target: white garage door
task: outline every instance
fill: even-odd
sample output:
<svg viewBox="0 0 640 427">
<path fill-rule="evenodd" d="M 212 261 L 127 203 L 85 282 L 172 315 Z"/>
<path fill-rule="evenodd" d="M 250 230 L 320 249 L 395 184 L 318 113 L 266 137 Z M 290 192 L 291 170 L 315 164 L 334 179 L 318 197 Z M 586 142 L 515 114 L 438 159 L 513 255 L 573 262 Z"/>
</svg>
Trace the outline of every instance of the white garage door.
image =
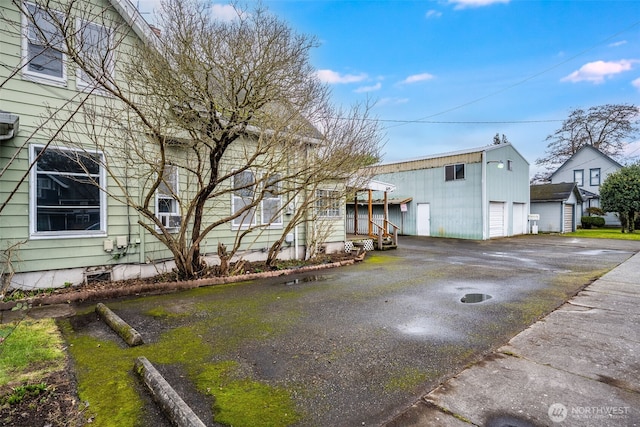
<svg viewBox="0 0 640 427">
<path fill-rule="evenodd" d="M 513 203 L 513 234 L 518 235 L 525 234 L 526 228 L 526 223 L 527 219 L 525 214 L 525 210 L 526 204 L 522 203 Z"/>
<path fill-rule="evenodd" d="M 571 232 L 573 231 L 574 217 L 574 205 L 570 204 L 566 204 L 565 206 L 564 204 L 564 223 L 563 232 Z"/>
<path fill-rule="evenodd" d="M 497 237 L 501 237 L 505 235 L 505 203 L 501 202 L 490 202 L 489 217 L 489 238 Z"/>
</svg>

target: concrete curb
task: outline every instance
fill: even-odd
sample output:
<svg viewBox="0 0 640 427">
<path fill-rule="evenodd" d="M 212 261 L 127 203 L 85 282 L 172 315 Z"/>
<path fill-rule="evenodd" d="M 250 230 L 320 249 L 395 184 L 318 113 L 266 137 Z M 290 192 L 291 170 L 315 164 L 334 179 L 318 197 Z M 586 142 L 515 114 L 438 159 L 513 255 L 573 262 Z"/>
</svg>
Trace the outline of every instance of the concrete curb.
<svg viewBox="0 0 640 427">
<path fill-rule="evenodd" d="M 144 382 L 151 392 L 153 399 L 158 403 L 165 414 L 171 421 L 175 425 L 179 427 L 206 427 L 206 426 L 155 368 L 145 357 L 137 357 L 134 366 L 136 374 L 140 375 Z"/>
<path fill-rule="evenodd" d="M 131 347 L 143 344 L 144 343 L 141 335 L 132 327 L 102 303 L 97 303 L 95 310 L 108 325 Z"/>
<path fill-rule="evenodd" d="M 110 288 L 72 291 L 49 295 L 35 297 L 17 301 L 0 302 L 0 311 L 11 310 L 19 302 L 27 302 L 33 306 L 38 306 L 104 299 L 116 298 L 129 295 L 148 294 L 160 294 L 181 291 L 200 287 L 232 283 L 263 278 L 283 276 L 295 273 L 314 271 L 355 264 L 356 259 L 350 259 L 337 262 L 303 267 L 299 268 L 257 273 L 183 281 L 165 282 L 134 285 L 124 288 Z"/>
</svg>

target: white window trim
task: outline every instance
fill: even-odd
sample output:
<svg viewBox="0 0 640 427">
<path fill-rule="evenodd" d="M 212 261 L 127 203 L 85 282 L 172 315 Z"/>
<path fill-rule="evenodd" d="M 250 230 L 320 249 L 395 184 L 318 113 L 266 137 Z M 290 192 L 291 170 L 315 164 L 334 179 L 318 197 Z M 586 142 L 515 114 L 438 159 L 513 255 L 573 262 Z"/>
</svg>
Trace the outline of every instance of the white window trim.
<svg viewBox="0 0 640 427">
<path fill-rule="evenodd" d="M 590 173 L 589 182 L 590 186 L 597 187 L 601 185 L 601 168 L 592 168 L 590 169 Z M 593 172 L 596 171 L 597 171 L 597 183 L 595 184 L 592 182 L 594 181 L 593 176 Z"/>
<path fill-rule="evenodd" d="M 245 218 L 246 212 L 244 214 L 234 218 L 231 221 L 231 226 L 232 230 L 247 229 L 258 225 L 258 220 L 257 218 L 258 214 L 257 209 L 257 205 L 252 208 L 254 210 L 253 217 L 249 223 L 245 222 Z M 231 215 L 235 215 L 236 209 L 235 205 L 236 203 L 236 199 L 242 199 L 242 197 L 235 195 L 235 181 L 236 173 L 231 178 Z M 254 183 L 254 187 L 256 181 L 256 173 L 250 170 L 246 170 L 242 172 L 248 172 L 253 175 Z M 255 198 L 255 193 L 256 189 L 254 188 L 253 193 Z"/>
<path fill-rule="evenodd" d="M 317 214 L 319 218 L 333 219 L 337 218 L 341 218 L 343 213 L 341 200 L 340 196 L 337 201 L 337 208 L 327 204 L 328 207 L 324 207 L 322 210 L 318 209 L 317 202 L 316 204 Z M 335 194 L 339 194 L 340 192 L 336 190 L 326 189 L 316 189 L 316 202 L 321 201 L 319 200 L 327 199 L 333 201 L 334 199 L 328 196 L 332 193 Z M 319 192 L 322 195 L 318 195 Z M 337 213 L 333 213 L 337 211 Z"/>
<path fill-rule="evenodd" d="M 105 191 L 101 188 L 99 189 L 100 199 L 100 230 L 48 231 L 37 231 L 37 165 L 31 168 L 29 179 L 29 215 L 30 239 L 35 240 L 76 238 L 99 237 L 103 237 L 107 236 L 107 196 Z M 104 155 L 102 151 L 80 150 L 71 148 L 59 147 L 49 148 L 58 151 L 85 151 L 88 153 L 97 154 L 104 160 Z M 36 149 L 46 147 L 43 145 L 33 144 L 29 146 L 29 159 L 31 165 L 35 161 L 36 155 Z M 106 171 L 103 164 L 99 163 L 99 172 L 100 182 L 106 186 Z"/>
<path fill-rule="evenodd" d="M 461 181 L 466 179 L 466 163 L 454 163 L 456 164 L 451 164 L 445 165 L 443 169 L 444 175 L 444 181 L 447 182 Z M 456 175 L 456 166 L 457 166 L 462 164 L 463 168 L 463 175 L 465 175 L 461 178 L 457 178 Z M 447 167 L 453 167 L 453 175 L 454 173 L 453 179 L 449 180 L 447 180 Z"/>
<path fill-rule="evenodd" d="M 21 64 L 22 74 L 25 79 L 44 84 L 53 85 L 63 87 L 67 87 L 67 58 L 66 54 L 62 53 L 62 76 L 60 77 L 52 76 L 29 70 L 29 47 L 28 30 L 30 22 L 26 15 L 24 9 L 21 14 L 22 23 L 21 46 L 21 50 L 22 60 Z M 22 5 L 26 9 L 28 6 L 39 7 L 38 5 L 26 2 Z M 62 13 L 55 10 L 52 12 L 62 15 Z"/>
<path fill-rule="evenodd" d="M 269 229 L 279 229 L 283 228 L 284 221 L 283 214 L 283 208 L 282 195 L 280 192 L 282 184 L 278 177 L 278 182 L 274 183 L 276 184 L 278 193 L 276 197 L 265 197 L 261 200 L 260 205 L 260 216 L 262 225 L 267 225 Z M 271 218 L 265 218 L 265 201 L 277 201 L 277 214 L 273 221 L 270 222 Z M 265 179 L 265 185 L 268 184 L 268 179 Z"/>
<path fill-rule="evenodd" d="M 108 91 L 104 88 L 96 84 L 98 82 L 88 82 L 82 79 L 82 74 L 83 70 L 78 66 L 76 66 L 76 86 L 78 90 L 88 92 L 103 94 L 108 94 Z M 76 21 L 77 35 L 76 40 L 77 46 L 82 46 L 81 33 L 80 28 L 81 29 L 88 25 L 93 25 L 100 27 L 108 32 L 109 45 L 109 49 L 113 49 L 114 39 L 114 34 L 112 29 L 103 25 L 94 22 L 83 20 L 79 18 Z M 115 79 L 115 63 L 113 50 L 110 50 L 108 54 L 108 72 L 111 80 Z"/>
<path fill-rule="evenodd" d="M 182 223 L 182 217 L 178 200 L 170 195 L 162 195 L 159 188 L 155 194 L 155 215 L 163 224 L 168 231 L 176 231 L 180 229 L 180 226 L 175 226 L 173 227 L 169 226 L 172 218 L 179 218 Z M 172 200 L 176 203 L 174 203 L 175 210 L 171 212 L 159 212 L 159 202 L 161 199 Z M 177 166 L 173 165 L 166 165 L 165 168 L 167 167 L 171 168 L 171 173 L 175 175 L 174 178 L 175 186 L 172 190 L 177 196 L 180 190 L 179 179 L 179 171 Z M 156 226 L 157 231 L 161 229 Z M 162 218 L 166 218 L 165 222 Z"/>
</svg>

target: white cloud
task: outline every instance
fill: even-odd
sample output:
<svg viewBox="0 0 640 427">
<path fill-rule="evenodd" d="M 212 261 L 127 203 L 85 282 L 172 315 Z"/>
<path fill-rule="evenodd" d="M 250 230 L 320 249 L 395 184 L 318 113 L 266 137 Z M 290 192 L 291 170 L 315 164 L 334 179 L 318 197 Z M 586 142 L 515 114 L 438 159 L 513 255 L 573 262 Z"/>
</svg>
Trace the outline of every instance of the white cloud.
<svg viewBox="0 0 640 427">
<path fill-rule="evenodd" d="M 634 62 L 639 62 L 634 60 L 622 60 L 618 61 L 597 61 L 588 63 L 560 80 L 574 83 L 582 81 L 588 81 L 598 84 L 603 82 L 607 78 L 620 73 L 631 70 Z"/>
<path fill-rule="evenodd" d="M 372 86 L 364 86 L 356 89 L 354 92 L 359 93 L 364 93 L 369 92 L 376 91 L 381 89 L 382 85 L 380 82 L 379 82 Z"/>
<path fill-rule="evenodd" d="M 420 73 L 422 74 L 417 74 L 409 76 L 404 80 L 403 79 L 402 83 L 409 84 L 430 80 L 434 78 L 435 77 L 431 74 L 427 73 Z"/>
<path fill-rule="evenodd" d="M 455 5 L 455 9 L 460 9 L 480 7 L 488 6 L 499 3 L 509 3 L 511 0 L 449 0 L 449 3 Z"/>
<path fill-rule="evenodd" d="M 427 19 L 428 18 L 438 18 L 442 16 L 442 13 L 436 10 L 432 10 L 434 9 L 427 11 L 425 15 Z"/>
<path fill-rule="evenodd" d="M 360 82 L 366 79 L 367 75 L 363 73 L 355 75 L 356 74 L 348 74 L 342 75 L 338 72 L 326 69 L 317 71 L 317 76 L 321 81 L 325 83 L 334 84 L 355 83 Z"/>
<path fill-rule="evenodd" d="M 626 44 L 627 42 L 626 40 L 622 40 L 622 41 L 615 42 L 608 45 L 610 47 L 616 47 L 621 46 Z"/>
<path fill-rule="evenodd" d="M 231 21 L 238 18 L 238 13 L 232 5 L 228 4 L 219 4 L 215 3 L 210 6 L 211 14 L 214 17 L 222 21 Z"/>
<path fill-rule="evenodd" d="M 381 98 L 376 104 L 377 107 L 392 105 L 398 105 L 405 104 L 409 102 L 409 98 Z"/>
<path fill-rule="evenodd" d="M 633 88 L 634 87 L 640 91 L 640 78 L 636 78 L 638 79 L 633 80 L 631 84 L 632 84 Z"/>
</svg>

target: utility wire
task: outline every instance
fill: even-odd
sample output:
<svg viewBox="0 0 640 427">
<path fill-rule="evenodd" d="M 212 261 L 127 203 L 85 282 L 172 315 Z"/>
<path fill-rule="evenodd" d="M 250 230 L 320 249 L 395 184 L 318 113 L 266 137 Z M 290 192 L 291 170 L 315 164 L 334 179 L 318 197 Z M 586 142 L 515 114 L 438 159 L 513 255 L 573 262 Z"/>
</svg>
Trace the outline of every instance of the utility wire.
<svg viewBox="0 0 640 427">
<path fill-rule="evenodd" d="M 563 61 L 553 65 L 543 70 L 529 76 L 513 84 L 489 94 L 448 109 L 414 120 L 399 121 L 396 125 L 387 126 L 385 129 L 401 126 L 412 123 L 453 123 L 460 124 L 493 123 L 497 124 L 510 123 L 527 123 L 546 122 L 559 121 L 557 120 L 531 121 L 508 121 L 486 122 L 435 122 L 425 121 L 428 119 L 457 110 L 489 98 L 514 88 L 572 61 L 588 52 L 639 25 L 640 21 L 636 21 L 628 27 L 579 52 Z M 379 120 L 387 122 L 389 120 Z"/>
</svg>

